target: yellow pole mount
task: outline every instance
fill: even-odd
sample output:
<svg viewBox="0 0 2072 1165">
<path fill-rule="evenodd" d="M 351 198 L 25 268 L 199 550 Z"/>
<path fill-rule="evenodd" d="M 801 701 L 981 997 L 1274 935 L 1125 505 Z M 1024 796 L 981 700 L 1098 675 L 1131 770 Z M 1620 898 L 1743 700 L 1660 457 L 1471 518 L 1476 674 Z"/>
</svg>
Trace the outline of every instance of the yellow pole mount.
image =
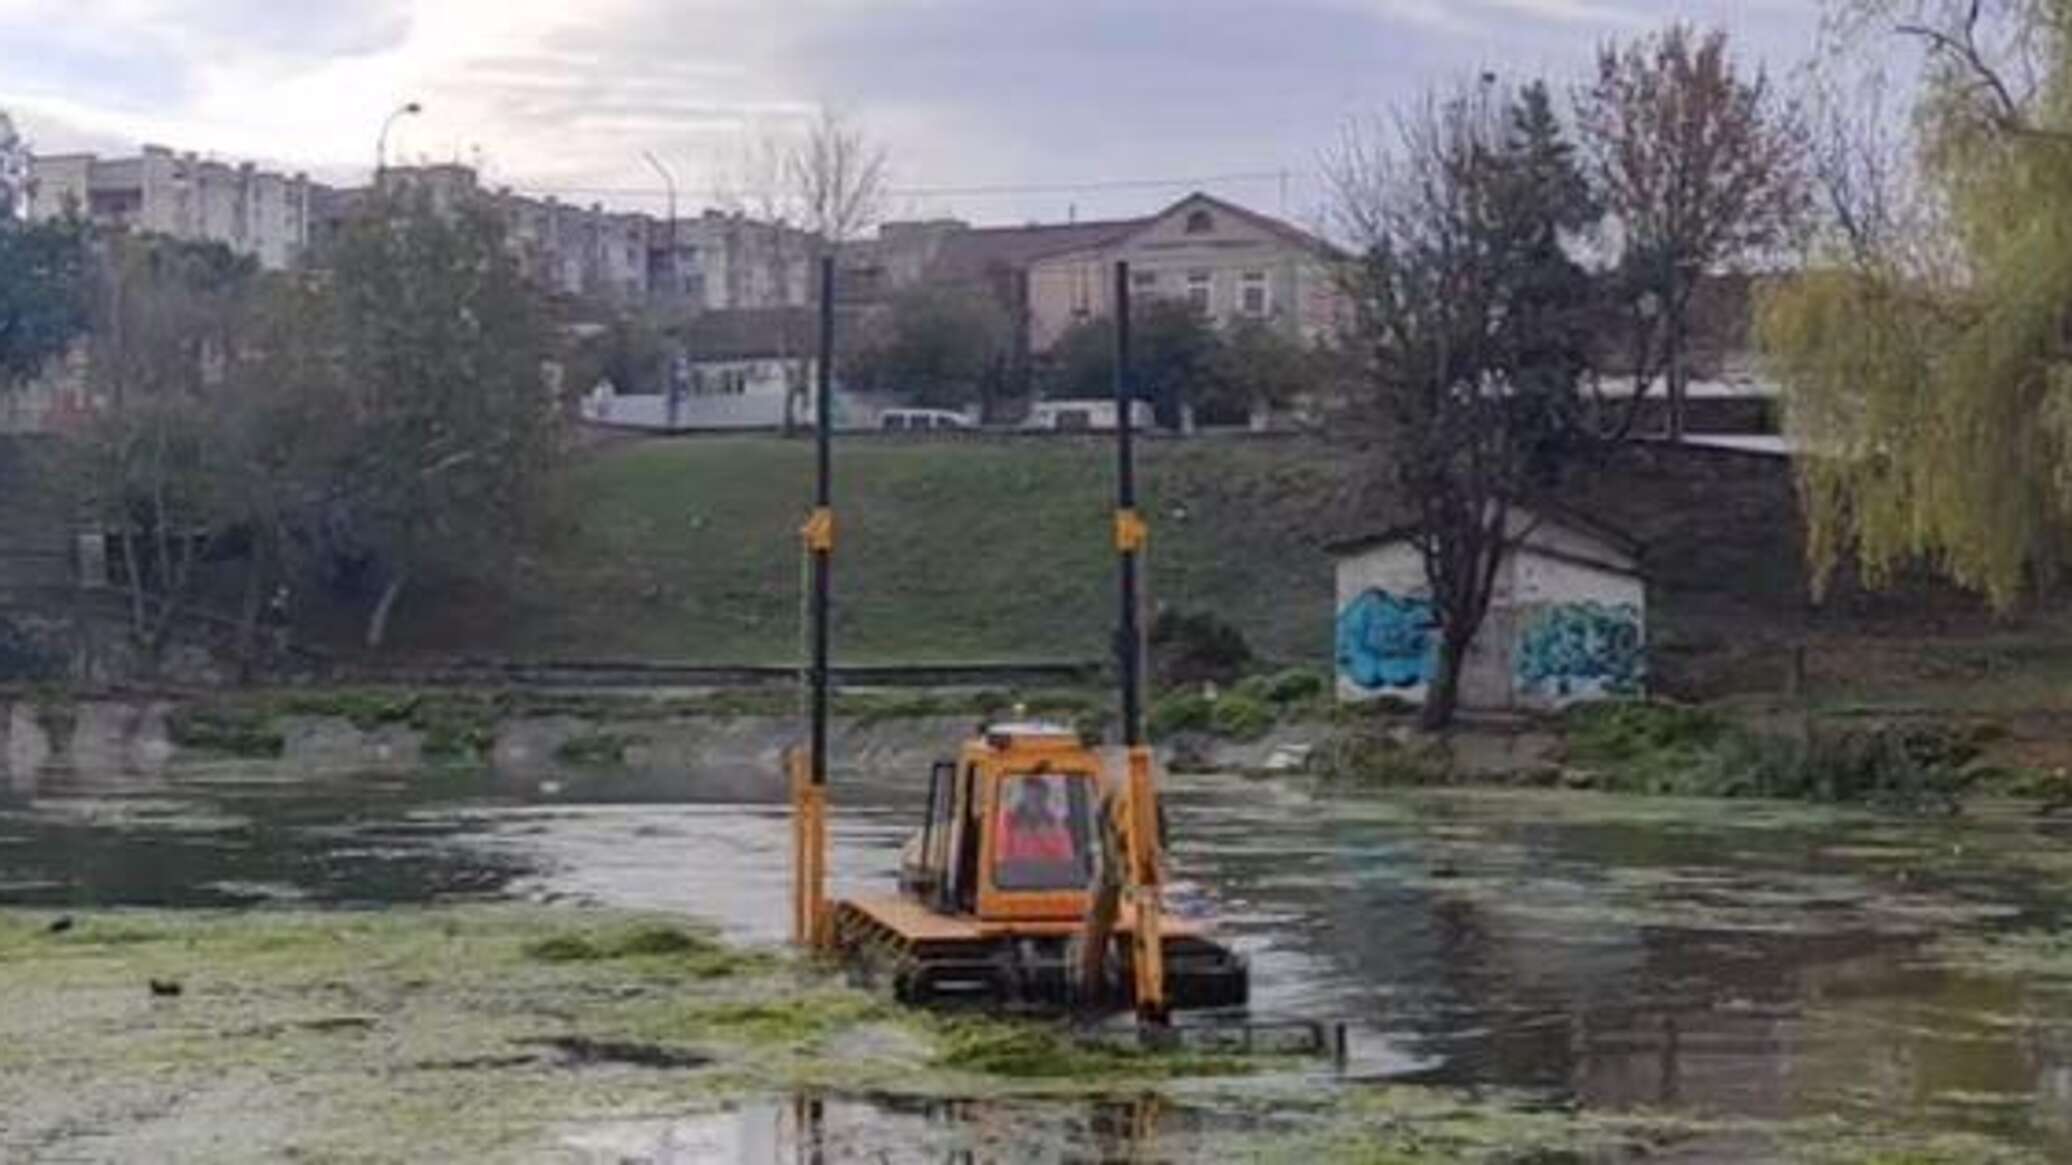
<svg viewBox="0 0 2072 1165">
<path fill-rule="evenodd" d="M 809 757 L 803 749 L 793 748 L 788 757 L 792 781 L 793 821 L 793 942 L 805 949 L 825 948 L 831 935 L 830 918 L 826 896 L 826 790 L 812 779 Z"/>
<path fill-rule="evenodd" d="M 835 522 L 833 510 L 827 506 L 814 509 L 800 532 L 807 552 L 832 552 L 835 544 Z"/>
<path fill-rule="evenodd" d="M 1148 540 L 1148 526 L 1135 509 L 1118 509 L 1115 514 L 1114 527 L 1115 544 L 1118 551 L 1125 554 L 1141 553 Z"/>
<path fill-rule="evenodd" d="M 1169 1018 L 1163 962 L 1161 856 L 1159 850 L 1157 801 L 1152 752 L 1148 746 L 1139 745 L 1128 750 L 1127 767 L 1129 822 L 1127 857 L 1135 912 L 1132 947 L 1136 1009 L 1140 1021 L 1163 1025 Z"/>
</svg>

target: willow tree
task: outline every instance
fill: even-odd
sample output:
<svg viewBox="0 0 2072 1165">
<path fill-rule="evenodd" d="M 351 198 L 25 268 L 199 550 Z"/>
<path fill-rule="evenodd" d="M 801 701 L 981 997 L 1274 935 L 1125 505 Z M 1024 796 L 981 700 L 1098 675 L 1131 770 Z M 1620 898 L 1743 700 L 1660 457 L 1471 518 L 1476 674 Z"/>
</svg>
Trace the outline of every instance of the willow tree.
<svg viewBox="0 0 2072 1165">
<path fill-rule="evenodd" d="M 2072 525 L 2072 36 L 2072 0 L 1855 0 L 1843 10 L 1853 35 L 1902 35 L 1923 44 L 1926 56 L 1916 100 L 1911 167 L 1920 214 L 1910 230 L 1880 230 L 1875 245 L 1832 246 L 1800 276 L 1769 290 L 1760 307 L 1757 333 L 1773 372 L 1786 388 L 1788 430 L 1807 452 L 1799 461 L 1816 587 L 1824 590 L 1837 566 L 1852 560 L 1874 586 L 1905 564 L 1926 560 L 2005 609 L 2056 579 Z"/>
</svg>

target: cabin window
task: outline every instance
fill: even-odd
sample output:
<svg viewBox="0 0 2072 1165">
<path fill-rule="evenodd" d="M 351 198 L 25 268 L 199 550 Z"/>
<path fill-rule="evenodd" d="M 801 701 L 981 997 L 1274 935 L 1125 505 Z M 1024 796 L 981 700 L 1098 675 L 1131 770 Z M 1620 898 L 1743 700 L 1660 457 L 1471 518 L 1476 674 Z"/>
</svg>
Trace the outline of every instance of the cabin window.
<svg viewBox="0 0 2072 1165">
<path fill-rule="evenodd" d="M 1158 277 L 1155 271 L 1138 270 L 1132 272 L 1132 285 L 1138 289 L 1151 289 L 1157 287 Z"/>
<path fill-rule="evenodd" d="M 1188 215 L 1185 221 L 1185 233 L 1190 235 L 1214 233 L 1214 221 L 1212 216 L 1207 210 L 1195 210 Z"/>
<path fill-rule="evenodd" d="M 1204 270 L 1189 272 L 1187 286 L 1187 300 L 1196 311 L 1206 314 L 1211 310 L 1211 298 L 1213 283 L 1212 272 Z"/>
<path fill-rule="evenodd" d="M 1003 891 L 1069 891 L 1086 889 L 1092 878 L 1092 850 L 1088 790 L 1091 780 L 1054 774 L 1036 773 L 1004 776 L 1001 780 L 994 857 L 994 884 Z"/>
</svg>

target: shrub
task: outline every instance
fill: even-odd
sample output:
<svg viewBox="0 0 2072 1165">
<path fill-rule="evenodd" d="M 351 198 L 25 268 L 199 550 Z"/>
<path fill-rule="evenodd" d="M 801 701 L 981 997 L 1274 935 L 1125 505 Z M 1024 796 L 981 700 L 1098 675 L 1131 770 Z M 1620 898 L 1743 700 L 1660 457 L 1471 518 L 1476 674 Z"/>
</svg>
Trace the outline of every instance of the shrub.
<svg viewBox="0 0 2072 1165">
<path fill-rule="evenodd" d="M 1871 802 L 1909 808 L 1951 804 L 1990 770 L 1979 765 L 1980 748 L 1975 736 L 1940 726 L 1809 727 L 1803 734 L 1761 733 L 1734 726 L 1703 710 L 1635 703 L 1575 708 L 1567 715 L 1571 759 L 1589 766 L 1599 788 L 1646 794 L 1794 799 L 1821 802 Z"/>
<path fill-rule="evenodd" d="M 1329 681 L 1321 672 L 1306 668 L 1289 668 L 1276 673 L 1266 680 L 1266 697 L 1272 703 L 1283 706 L 1298 704 L 1322 697 L 1329 690 Z"/>
<path fill-rule="evenodd" d="M 1263 675 L 1252 675 L 1243 679 L 1228 693 L 1232 696 L 1259 703 L 1271 703 L 1271 677 Z"/>
<path fill-rule="evenodd" d="M 555 749 L 555 758 L 562 763 L 573 765 L 608 766 L 624 763 L 628 746 L 644 743 L 644 738 L 609 732 L 598 732 L 573 736 L 562 743 Z"/>
<path fill-rule="evenodd" d="M 1164 740 L 1185 732 L 1209 732 L 1213 726 L 1215 703 L 1199 693 L 1175 692 L 1162 697 L 1153 703 L 1147 718 L 1147 731 L 1152 740 Z"/>
<path fill-rule="evenodd" d="M 1565 718 L 1571 752 L 1578 760 L 1602 762 L 1629 761 L 1668 751 L 1685 751 L 1706 748 L 1716 744 L 1727 729 L 1725 722 L 1706 710 L 1671 704 L 1633 701 L 1584 704 L 1569 708 Z"/>
<path fill-rule="evenodd" d="M 282 731 L 264 710 L 240 706 L 217 707 L 203 705 L 178 708 L 168 718 L 168 739 L 182 749 L 229 757 L 272 758 L 282 756 L 285 741 Z"/>
<path fill-rule="evenodd" d="M 1451 753 L 1441 738 L 1422 738 L 1400 741 L 1383 732 L 1356 730 L 1340 732 L 1325 744 L 1317 762 L 1322 772 L 1334 777 L 1387 786 L 1422 786 L 1450 784 L 1456 778 Z"/>
<path fill-rule="evenodd" d="M 1275 709 L 1269 704 L 1234 692 L 1212 703 L 1209 729 L 1219 736 L 1240 741 L 1250 741 L 1262 738 L 1273 728 L 1278 719 Z"/>
<path fill-rule="evenodd" d="M 1234 626 L 1207 612 L 1191 613 L 1168 609 L 1155 618 L 1148 638 L 1153 673 L 1162 686 L 1173 687 L 1211 682 L 1227 686 L 1237 681 L 1254 657 L 1243 636 Z"/>
</svg>

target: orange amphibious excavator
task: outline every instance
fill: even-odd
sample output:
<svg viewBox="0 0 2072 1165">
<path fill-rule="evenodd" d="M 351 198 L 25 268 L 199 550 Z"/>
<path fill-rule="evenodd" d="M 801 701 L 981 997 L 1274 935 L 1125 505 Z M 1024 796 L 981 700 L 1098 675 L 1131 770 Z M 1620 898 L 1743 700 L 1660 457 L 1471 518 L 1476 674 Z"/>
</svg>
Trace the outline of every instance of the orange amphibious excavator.
<svg viewBox="0 0 2072 1165">
<path fill-rule="evenodd" d="M 898 999 L 916 1003 L 974 1001 L 1010 1008 L 1097 1010 L 1131 1008 L 1145 1022 L 1163 1026 L 1174 1009 L 1243 1006 L 1248 998 L 1245 960 L 1192 924 L 1166 919 L 1161 905 L 1162 826 L 1153 756 L 1142 735 L 1139 569 L 1147 531 L 1135 508 L 1127 264 L 1115 266 L 1117 505 L 1114 530 L 1118 558 L 1122 750 L 1103 754 L 1071 730 L 1039 723 L 1003 723 L 989 727 L 930 772 L 925 817 L 903 852 L 897 891 L 829 903 L 826 894 L 826 832 L 829 566 L 835 537 L 829 473 L 831 264 L 822 265 L 823 355 L 819 365 L 817 507 L 804 530 L 812 592 L 812 732 L 810 746 L 790 755 L 794 808 L 794 931 L 800 944 L 835 952 L 855 966 L 888 976 Z"/>
</svg>

